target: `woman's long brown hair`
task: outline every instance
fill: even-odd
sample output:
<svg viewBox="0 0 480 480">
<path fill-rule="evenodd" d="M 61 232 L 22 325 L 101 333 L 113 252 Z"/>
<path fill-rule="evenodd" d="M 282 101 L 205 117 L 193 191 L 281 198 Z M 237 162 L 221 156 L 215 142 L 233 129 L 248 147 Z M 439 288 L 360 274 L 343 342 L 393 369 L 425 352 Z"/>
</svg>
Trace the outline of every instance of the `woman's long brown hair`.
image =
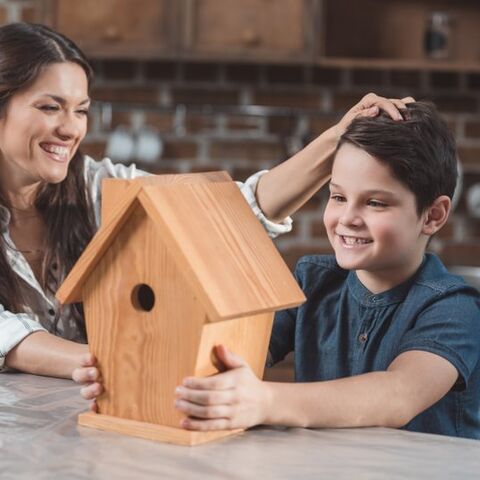
<svg viewBox="0 0 480 480">
<path fill-rule="evenodd" d="M 72 159 L 65 180 L 57 184 L 45 184 L 38 193 L 35 204 L 42 216 L 47 227 L 46 250 L 44 257 L 41 282 L 44 290 L 55 291 L 62 280 L 75 263 L 94 234 L 95 226 L 93 210 L 86 188 L 82 155 L 78 150 Z M 0 27 L 0 114 L 1 116 L 10 98 L 18 91 L 34 82 L 43 67 L 54 63 L 73 62 L 81 66 L 87 76 L 89 87 L 92 80 L 92 71 L 84 55 L 74 43 L 62 35 L 42 25 L 22 23 L 14 23 Z M 21 293 L 22 281 L 10 266 L 6 252 L 9 247 L 0 235 L 0 303 L 6 309 L 15 313 L 25 311 L 26 305 Z M 83 312 L 80 304 L 75 304 L 71 311 L 79 329 L 84 333 L 84 325 Z M 0 191 L 0 204 L 10 210 L 10 206 L 5 196 Z"/>
</svg>

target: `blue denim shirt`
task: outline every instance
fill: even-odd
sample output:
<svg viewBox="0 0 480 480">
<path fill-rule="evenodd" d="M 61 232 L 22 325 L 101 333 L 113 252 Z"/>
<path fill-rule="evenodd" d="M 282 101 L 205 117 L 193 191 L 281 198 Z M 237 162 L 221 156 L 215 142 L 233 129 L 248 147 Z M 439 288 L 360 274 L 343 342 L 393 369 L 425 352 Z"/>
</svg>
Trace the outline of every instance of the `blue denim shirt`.
<svg viewBox="0 0 480 480">
<path fill-rule="evenodd" d="M 459 371 L 458 383 L 442 399 L 410 421 L 404 428 L 413 431 L 476 438 L 480 438 L 480 303 L 478 291 L 468 286 L 460 277 L 450 274 L 435 255 L 427 254 L 417 273 L 407 281 L 385 292 L 373 294 L 360 282 L 355 272 L 341 269 L 333 256 L 304 256 L 297 265 L 295 275 L 307 298 L 307 302 L 297 308 L 278 312 L 275 318 L 269 350 L 274 364 L 291 351 L 295 351 L 295 377 L 298 382 L 325 381 L 375 371 L 385 371 L 394 359 L 403 352 L 411 350 L 427 351 L 445 358 Z"/>
</svg>

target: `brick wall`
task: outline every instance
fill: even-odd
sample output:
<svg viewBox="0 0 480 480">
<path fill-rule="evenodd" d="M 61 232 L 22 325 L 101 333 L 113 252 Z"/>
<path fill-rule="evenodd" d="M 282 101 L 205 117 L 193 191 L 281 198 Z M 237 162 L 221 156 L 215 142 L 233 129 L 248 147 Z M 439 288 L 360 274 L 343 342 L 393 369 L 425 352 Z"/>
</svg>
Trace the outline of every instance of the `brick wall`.
<svg viewBox="0 0 480 480">
<path fill-rule="evenodd" d="M 343 112 L 369 91 L 390 97 L 413 96 L 434 101 L 448 122 L 456 137 L 464 172 L 464 193 L 473 184 L 480 181 L 480 74 L 439 72 L 327 69 L 322 68 L 236 64 L 183 64 L 152 62 L 103 61 L 94 63 L 97 76 L 93 97 L 99 100 L 122 103 L 123 107 L 116 109 L 114 104 L 111 124 L 105 125 L 98 110 L 92 113 L 91 131 L 84 148 L 98 157 L 102 155 L 111 131 L 120 126 L 135 129 L 146 126 L 158 132 L 164 143 L 164 153 L 150 169 L 156 172 L 182 172 L 225 169 L 236 179 L 242 180 L 259 169 L 270 168 L 285 159 L 303 144 L 333 124 Z M 450 265 L 480 265 L 479 222 L 468 215 L 463 194 L 455 212 L 448 224 L 430 246 Z M 277 244 L 291 266 L 301 254 L 330 252 L 322 222 L 322 208 L 326 199 L 325 192 L 319 192 L 295 217 L 294 233 L 277 240 Z M 287 112 L 275 109 L 260 116 L 229 112 L 229 106 L 249 106 L 290 107 Z M 144 108 L 124 108 L 129 102 L 146 104 Z M 148 111 L 153 104 L 158 106 L 158 111 Z"/>
<path fill-rule="evenodd" d="M 464 191 L 480 180 L 480 74 L 394 70 L 334 69 L 294 66 L 235 64 L 111 61 L 95 61 L 96 81 L 92 95 L 94 99 L 114 103 L 110 121 L 97 107 L 92 110 L 89 134 L 84 145 L 84 151 L 98 158 L 102 156 L 111 133 L 121 126 L 134 131 L 148 126 L 160 135 L 164 144 L 163 155 L 147 168 L 155 172 L 191 172 L 218 169 L 227 170 L 236 180 L 242 180 L 259 169 L 270 168 L 285 159 L 307 141 L 335 122 L 343 112 L 369 91 L 390 97 L 412 96 L 434 101 L 445 117 L 456 136 L 464 172 Z M 457 209 L 444 229 L 430 244 L 448 265 L 480 265 L 480 221 L 469 217 L 463 194 Z M 295 217 L 295 225 L 292 233 L 277 240 L 277 244 L 290 266 L 301 254 L 330 252 L 322 222 L 322 210 L 326 197 L 321 190 Z M 30 20 L 33 16 L 35 2 L 18 0 L 10 1 L 0 0 L 0 21 Z M 271 110 L 267 115 L 249 115 L 232 110 L 228 107 L 251 105 L 291 108 L 286 115 L 283 110 Z"/>
</svg>

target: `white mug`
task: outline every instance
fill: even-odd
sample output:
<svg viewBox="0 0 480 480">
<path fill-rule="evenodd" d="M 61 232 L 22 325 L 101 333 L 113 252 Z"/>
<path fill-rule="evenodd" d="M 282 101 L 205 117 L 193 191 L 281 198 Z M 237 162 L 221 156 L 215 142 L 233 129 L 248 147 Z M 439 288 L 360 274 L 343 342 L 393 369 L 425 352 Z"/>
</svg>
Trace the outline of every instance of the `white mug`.
<svg viewBox="0 0 480 480">
<path fill-rule="evenodd" d="M 127 163 L 132 160 L 135 148 L 135 142 L 132 133 L 124 127 L 119 126 L 109 137 L 106 148 L 106 156 L 117 162 Z"/>
<path fill-rule="evenodd" d="M 161 156 L 163 149 L 163 143 L 158 133 L 149 128 L 144 128 L 138 132 L 135 141 L 135 146 L 133 154 L 135 159 L 147 164 L 153 164 Z"/>
</svg>

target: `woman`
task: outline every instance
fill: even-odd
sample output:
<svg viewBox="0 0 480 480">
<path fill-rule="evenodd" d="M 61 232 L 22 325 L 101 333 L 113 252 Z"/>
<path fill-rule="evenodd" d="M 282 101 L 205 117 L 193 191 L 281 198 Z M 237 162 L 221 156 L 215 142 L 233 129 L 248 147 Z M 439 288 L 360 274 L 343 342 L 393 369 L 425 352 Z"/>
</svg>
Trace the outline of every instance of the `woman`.
<svg viewBox="0 0 480 480">
<path fill-rule="evenodd" d="M 81 51 L 68 39 L 44 26 L 28 24 L 10 24 L 0 28 L 0 223 L 2 230 L 0 245 L 0 367 L 49 376 L 68 377 L 83 385 L 82 394 L 88 400 L 102 392 L 94 357 L 89 354 L 81 305 L 60 308 L 54 297 L 54 293 L 98 228 L 101 179 L 105 177 L 133 178 L 147 173 L 136 171 L 134 166 L 113 165 L 109 160 L 98 162 L 82 156 L 78 148 L 86 133 L 92 71 Z M 269 172 L 256 174 L 239 187 L 271 236 L 290 230 L 290 218 L 276 223 L 298 209 L 328 178 L 337 138 L 356 115 L 376 115 L 381 108 L 397 119 L 402 119 L 397 108 L 403 108 L 405 101 L 389 100 L 369 94 L 338 123 L 289 160 Z"/>
</svg>

